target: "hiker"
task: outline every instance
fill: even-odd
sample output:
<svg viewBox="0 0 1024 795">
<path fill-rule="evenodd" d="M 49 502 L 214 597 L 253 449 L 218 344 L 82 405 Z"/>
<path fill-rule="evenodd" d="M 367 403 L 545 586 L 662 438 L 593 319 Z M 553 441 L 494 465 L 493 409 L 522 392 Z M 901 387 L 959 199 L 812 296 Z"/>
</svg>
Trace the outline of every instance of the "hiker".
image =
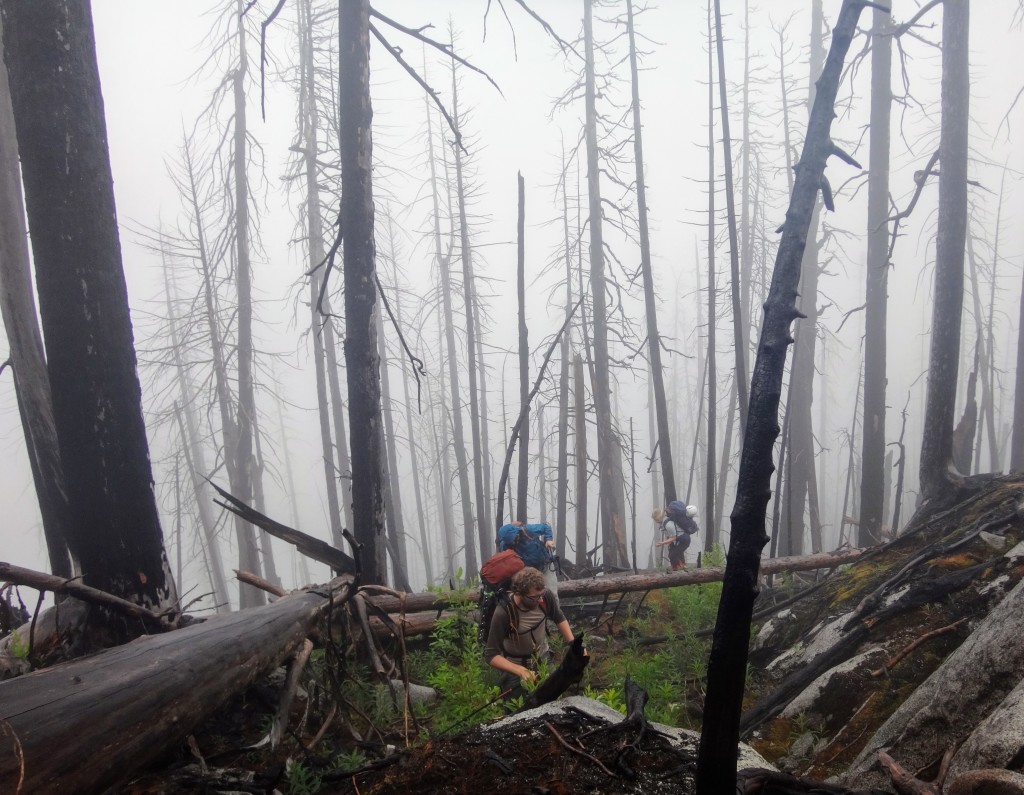
<svg viewBox="0 0 1024 795">
<path fill-rule="evenodd" d="M 546 523 L 535 523 L 529 524 L 517 521 L 501 526 L 498 531 L 498 551 L 513 549 L 522 560 L 525 566 L 535 568 L 543 574 L 547 588 L 557 595 L 557 575 L 554 557 L 555 545 L 551 526 Z"/>
<path fill-rule="evenodd" d="M 538 664 L 542 660 L 550 661 L 553 656 L 547 641 L 546 620 L 551 619 L 566 642 L 571 643 L 575 637 L 559 605 L 557 596 L 545 588 L 544 578 L 540 571 L 528 566 L 513 575 L 509 594 L 496 605 L 490 624 L 484 654 L 488 664 L 500 671 L 499 686 L 505 698 L 514 698 L 527 695 L 522 683 L 535 681 Z"/>
<path fill-rule="evenodd" d="M 691 536 L 698 532 L 699 528 L 694 519 L 698 512 L 697 506 L 685 505 L 680 501 L 676 500 L 669 503 L 665 510 L 657 509 L 652 514 L 652 519 L 659 523 L 661 531 L 668 537 L 654 545 L 660 547 L 668 545 L 669 560 L 673 571 L 686 568 L 685 553 L 690 544 Z"/>
</svg>

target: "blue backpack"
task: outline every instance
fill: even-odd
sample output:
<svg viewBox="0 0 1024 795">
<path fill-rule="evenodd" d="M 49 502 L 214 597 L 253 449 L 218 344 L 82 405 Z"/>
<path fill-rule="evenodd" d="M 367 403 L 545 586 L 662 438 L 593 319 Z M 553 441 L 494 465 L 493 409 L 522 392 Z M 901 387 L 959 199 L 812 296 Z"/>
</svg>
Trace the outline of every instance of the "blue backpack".
<svg viewBox="0 0 1024 795">
<path fill-rule="evenodd" d="M 545 523 L 523 525 L 507 524 L 498 529 L 498 547 L 501 551 L 512 549 L 523 561 L 525 565 L 543 571 L 549 560 L 545 542 L 553 538 L 551 525 Z"/>
</svg>

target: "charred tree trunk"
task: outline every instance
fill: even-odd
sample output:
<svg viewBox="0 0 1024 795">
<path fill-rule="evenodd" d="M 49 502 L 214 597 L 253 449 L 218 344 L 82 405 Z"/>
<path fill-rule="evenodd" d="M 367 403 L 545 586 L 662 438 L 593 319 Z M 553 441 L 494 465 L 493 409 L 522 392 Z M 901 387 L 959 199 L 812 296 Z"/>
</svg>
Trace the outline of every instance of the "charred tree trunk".
<svg viewBox="0 0 1024 795">
<path fill-rule="evenodd" d="M 704 548 L 710 551 L 718 541 L 716 534 L 717 522 L 714 512 L 715 500 L 717 407 L 716 328 L 717 319 L 715 259 L 715 192 L 716 180 L 715 167 L 714 98 L 713 61 L 711 7 L 709 3 L 708 10 L 708 102 L 708 241 L 707 246 L 708 276 L 708 328 L 706 361 L 707 373 L 707 437 L 705 481 L 705 535 Z"/>
<path fill-rule="evenodd" d="M 957 390 L 963 299 L 964 262 L 967 216 L 967 174 L 969 86 L 969 53 L 968 48 L 969 0 L 943 0 L 941 102 L 939 200 L 937 227 L 934 299 L 932 315 L 927 394 L 920 465 L 921 494 L 924 500 L 931 500 L 947 490 L 951 478 L 958 476 L 952 461 L 954 415 Z"/>
<path fill-rule="evenodd" d="M 653 390 L 657 425 L 657 443 L 664 487 L 664 499 L 666 504 L 677 499 L 672 456 L 672 448 L 663 369 L 661 358 L 661 340 L 658 328 L 656 296 L 651 263 L 651 253 L 646 200 L 646 193 L 637 58 L 632 0 L 627 0 L 627 23 L 632 94 L 632 109 L 634 152 L 641 261 L 645 301 L 650 375 Z"/>
<path fill-rule="evenodd" d="M 473 462 L 474 491 L 476 502 L 476 524 L 481 563 L 490 556 L 494 547 L 493 536 L 488 526 L 489 502 L 486 492 L 489 475 L 486 466 L 486 447 L 483 441 L 482 426 L 487 419 L 481 411 L 478 378 L 479 365 L 476 355 L 478 332 L 477 314 L 478 310 L 474 288 L 474 271 L 468 224 L 462 147 L 456 143 L 453 147 L 456 176 L 456 193 L 459 223 L 463 294 L 466 322 L 467 373 L 470 402 L 470 412 Z M 456 62 L 452 60 L 452 116 L 457 139 L 461 140 L 458 83 L 456 79 Z"/>
<path fill-rule="evenodd" d="M 317 158 L 319 154 L 317 97 L 315 85 L 312 9 L 312 0 L 303 0 L 299 3 L 300 21 L 299 27 L 300 107 L 302 111 L 299 120 L 306 194 L 305 203 L 310 301 L 310 329 L 313 345 L 313 353 L 321 447 L 328 512 L 332 543 L 340 549 L 343 545 L 341 507 L 338 492 L 338 477 L 331 431 L 331 404 L 328 393 L 328 377 L 325 344 L 333 345 L 333 333 L 327 338 L 333 322 L 329 315 L 321 317 L 317 304 L 320 297 L 322 278 L 321 266 L 325 259 L 325 251 L 318 179 Z"/>
<path fill-rule="evenodd" d="M 562 336 L 560 352 L 559 398 L 556 501 L 556 512 L 555 533 L 556 551 L 560 559 L 566 560 L 568 528 L 568 479 L 569 399 L 570 357 L 569 328 Z M 565 310 L 567 317 L 572 303 L 572 262 L 568 223 L 567 174 L 563 150 L 562 177 L 563 243 L 565 250 Z"/>
<path fill-rule="evenodd" d="M 880 542 L 884 515 L 884 470 L 886 413 L 887 335 L 888 227 L 886 221 L 888 214 L 890 139 L 892 38 L 888 24 L 888 14 L 877 8 L 873 10 L 868 203 L 868 246 L 866 268 L 864 403 L 862 462 L 862 478 L 858 546 L 871 546 Z"/>
<path fill-rule="evenodd" d="M 584 363 L 581 355 L 577 353 L 573 359 L 575 444 L 574 453 L 575 481 L 575 520 L 576 565 L 581 568 L 587 565 L 588 539 L 587 525 L 588 503 L 588 491 L 587 486 L 589 465 L 587 453 L 587 432 L 584 378 Z"/>
<path fill-rule="evenodd" d="M 745 426 L 748 407 L 748 391 L 746 367 L 746 333 L 747 321 L 744 315 L 740 296 L 741 281 L 732 166 L 732 147 L 730 131 L 723 37 L 722 32 L 720 0 L 714 0 L 714 6 L 717 60 L 723 147 L 723 161 L 727 215 L 727 225 L 730 245 L 731 285 L 730 289 L 733 319 L 735 366 L 734 376 L 737 389 L 741 435 Z M 730 417 L 727 435 L 728 439 L 732 426 L 732 420 Z M 727 459 L 728 451 L 723 453 L 723 459 Z"/>
<path fill-rule="evenodd" d="M 594 357 L 593 390 L 598 434 L 598 462 L 600 481 L 600 506 L 603 558 L 605 565 L 624 568 L 628 563 L 623 517 L 623 485 L 621 448 L 615 432 L 611 403 L 610 366 L 607 323 L 607 296 L 602 229 L 602 202 L 600 190 L 600 172 L 598 147 L 593 25 L 593 0 L 584 0 L 585 74 L 585 129 L 589 207 L 590 263 Z"/>
<path fill-rule="evenodd" d="M 736 757 L 753 604 L 756 597 L 761 551 L 768 539 L 765 530 L 766 508 L 770 496 L 773 446 L 778 433 L 778 410 L 791 323 L 797 318 L 797 288 L 807 235 L 828 157 L 838 151 L 829 136 L 844 59 L 851 43 L 863 3 L 845 0 L 833 32 L 831 49 L 820 80 L 777 256 L 752 381 L 751 406 L 739 474 L 727 567 L 708 667 L 709 676 L 697 770 L 697 786 L 699 795 L 715 795 L 735 789 Z"/>
<path fill-rule="evenodd" d="M 85 0 L 44 0 L 32 3 L 4 2 L 0 10 L 31 237 L 58 443 L 71 515 L 67 545 L 80 564 L 86 584 L 157 609 L 174 604 L 178 596 L 164 549 L 153 486 L 125 280 L 122 265 L 102 99 L 90 6 Z"/>
<path fill-rule="evenodd" d="M 795 392 L 791 403 L 790 435 L 788 448 L 789 468 L 784 502 L 788 525 L 782 536 L 789 544 L 780 548 L 780 554 L 799 555 L 804 551 L 805 510 L 807 505 L 811 470 L 815 465 L 812 413 L 817 327 L 818 262 L 819 248 L 817 239 L 821 202 L 816 200 L 801 269 L 799 310 L 802 316 L 796 322 L 795 342 L 789 388 Z M 824 57 L 822 0 L 812 0 L 812 25 L 810 51 L 809 107 L 813 105 L 816 83 L 819 77 Z"/>
<path fill-rule="evenodd" d="M 339 102 L 341 114 L 339 136 L 342 179 L 341 224 L 344 236 L 345 351 L 352 458 L 359 465 L 353 467 L 352 476 L 354 534 L 357 541 L 361 575 L 364 583 L 385 583 L 382 451 L 380 447 L 380 381 L 374 315 L 376 303 L 374 230 L 374 212 L 371 175 L 372 160 L 371 109 L 369 85 L 369 0 L 339 3 Z"/>
<path fill-rule="evenodd" d="M 72 577 L 72 565 L 66 540 L 71 531 L 69 524 L 71 520 L 64 483 L 42 336 L 38 325 L 31 273 L 16 133 L 6 66 L 0 57 L 0 309 L 8 342 L 20 417 L 41 515 L 51 572 L 62 577 Z"/>
<path fill-rule="evenodd" d="M 529 464 L 529 443 L 530 439 L 529 426 L 530 410 L 528 398 L 530 388 L 529 377 L 529 354 L 528 331 L 526 320 L 525 275 L 525 186 L 521 171 L 517 176 L 517 278 L 519 390 L 521 411 L 523 418 L 519 431 L 516 520 L 524 523 L 528 522 Z"/>
<path fill-rule="evenodd" d="M 237 297 L 237 340 L 236 344 L 238 397 L 236 448 L 233 455 L 235 470 L 232 492 L 247 503 L 251 502 L 255 492 L 256 462 L 253 448 L 255 431 L 255 394 L 253 378 L 254 356 L 252 326 L 253 319 L 252 276 L 249 229 L 249 187 L 247 171 L 248 147 L 245 86 L 248 64 L 246 49 L 243 2 L 237 0 L 238 64 L 232 75 L 232 88 L 234 104 L 232 162 L 234 190 L 235 260 Z M 259 576 L 263 572 L 253 526 L 236 521 L 237 541 L 239 549 L 239 568 Z M 263 605 L 266 599 L 264 592 L 240 582 L 240 608 Z"/>
</svg>

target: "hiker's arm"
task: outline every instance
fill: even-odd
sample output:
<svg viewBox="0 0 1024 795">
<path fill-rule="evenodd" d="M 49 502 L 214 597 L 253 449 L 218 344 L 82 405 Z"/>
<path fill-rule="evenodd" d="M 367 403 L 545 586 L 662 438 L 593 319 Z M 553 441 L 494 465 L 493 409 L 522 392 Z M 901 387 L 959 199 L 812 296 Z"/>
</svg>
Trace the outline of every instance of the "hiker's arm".
<svg viewBox="0 0 1024 795">
<path fill-rule="evenodd" d="M 524 681 L 531 682 L 536 679 L 536 674 L 524 666 L 514 663 L 506 658 L 502 655 L 498 654 L 488 660 L 490 665 L 498 669 L 515 675 Z"/>
<path fill-rule="evenodd" d="M 571 643 L 574 639 L 574 635 L 570 626 L 568 620 L 564 619 L 556 625 L 559 632 L 567 643 Z"/>
</svg>

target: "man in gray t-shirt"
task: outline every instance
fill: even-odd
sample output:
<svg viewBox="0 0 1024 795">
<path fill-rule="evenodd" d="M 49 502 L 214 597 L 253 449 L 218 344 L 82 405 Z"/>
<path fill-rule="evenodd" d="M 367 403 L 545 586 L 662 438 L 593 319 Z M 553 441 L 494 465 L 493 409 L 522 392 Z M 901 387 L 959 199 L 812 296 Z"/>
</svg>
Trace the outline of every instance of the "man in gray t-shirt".
<svg viewBox="0 0 1024 795">
<path fill-rule="evenodd" d="M 555 623 L 559 632 L 568 643 L 574 641 L 574 635 L 560 607 L 557 596 L 545 588 L 544 577 L 537 569 L 527 567 L 513 575 L 509 598 L 496 605 L 490 625 L 485 650 L 485 660 L 501 672 L 499 683 L 501 690 L 509 698 L 526 695 L 522 683 L 535 681 L 538 660 L 550 658 L 550 652 L 547 640 L 545 621 L 549 618 Z"/>
</svg>

